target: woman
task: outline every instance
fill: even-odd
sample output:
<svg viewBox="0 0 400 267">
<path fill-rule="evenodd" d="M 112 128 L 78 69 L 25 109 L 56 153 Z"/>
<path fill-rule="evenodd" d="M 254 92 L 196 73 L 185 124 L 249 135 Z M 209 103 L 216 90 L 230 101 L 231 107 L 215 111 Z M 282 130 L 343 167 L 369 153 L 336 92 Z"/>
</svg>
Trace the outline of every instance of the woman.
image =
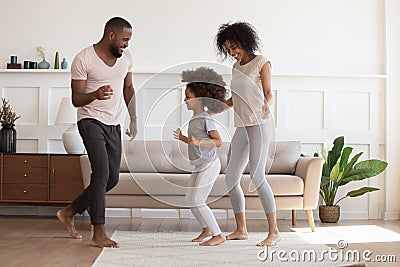
<svg viewBox="0 0 400 267">
<path fill-rule="evenodd" d="M 231 83 L 232 97 L 225 101 L 227 105 L 234 108 L 236 129 L 231 142 L 231 155 L 226 173 L 226 183 L 228 187 L 232 206 L 234 211 L 237 228 L 234 232 L 226 237 L 227 240 L 248 239 L 245 217 L 245 201 L 243 192 L 240 186 L 240 180 L 245 167 L 249 162 L 251 181 L 256 188 L 268 221 L 269 229 L 267 237 L 256 245 L 261 246 L 273 246 L 281 240 L 276 220 L 276 208 L 273 193 L 265 178 L 265 170 L 269 149 L 269 143 L 273 134 L 268 127 L 271 121 L 268 105 L 272 99 L 271 86 L 271 64 L 264 56 L 254 54 L 260 49 L 260 40 L 253 26 L 245 22 L 239 22 L 231 24 L 227 23 L 220 26 L 215 40 L 218 52 L 224 59 L 230 56 L 236 60 L 233 66 L 232 79 Z"/>
</svg>

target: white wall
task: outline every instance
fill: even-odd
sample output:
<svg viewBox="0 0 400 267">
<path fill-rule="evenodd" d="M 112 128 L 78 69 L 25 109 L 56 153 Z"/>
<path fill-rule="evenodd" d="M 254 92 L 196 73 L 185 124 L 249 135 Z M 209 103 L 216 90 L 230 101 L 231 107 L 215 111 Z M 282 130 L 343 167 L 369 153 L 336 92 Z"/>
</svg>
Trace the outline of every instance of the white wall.
<svg viewBox="0 0 400 267">
<path fill-rule="evenodd" d="M 39 45 L 46 47 L 48 61 L 53 63 L 56 50 L 70 62 L 78 50 L 100 40 L 105 21 L 113 16 L 123 16 L 133 23 L 134 35 L 129 47 L 134 55 L 135 67 L 134 78 L 139 97 L 138 106 L 142 128 L 138 138 L 157 138 L 165 129 L 166 116 L 145 118 L 153 106 L 161 114 L 169 107 L 179 106 L 181 89 L 168 91 L 179 83 L 179 72 L 171 69 L 161 74 L 151 82 L 143 83 L 156 72 L 185 62 L 198 61 L 216 62 L 213 39 L 219 25 L 227 21 L 246 20 L 255 25 L 263 42 L 263 52 L 271 59 L 273 66 L 273 91 L 275 98 L 273 109 L 276 123 L 276 135 L 278 140 L 299 140 L 303 142 L 304 152 L 310 154 L 326 143 L 330 144 L 337 135 L 345 135 L 347 144 L 353 146 L 356 151 L 364 151 L 364 158 L 388 159 L 390 176 L 384 176 L 360 183 L 357 187 L 369 184 L 380 187 L 381 191 L 355 199 L 345 201 L 342 208 L 345 218 L 400 218 L 400 209 L 398 197 L 400 170 L 395 167 L 400 158 L 397 138 L 399 113 L 396 98 L 399 84 L 396 72 L 400 67 L 400 59 L 396 48 L 400 38 L 396 31 L 398 8 L 397 0 L 301 0 L 274 0 L 224 1 L 181 1 L 177 0 L 159 1 L 122 0 L 112 4 L 101 1 L 18 1 L 2 0 L 0 25 L 3 36 L 0 46 L 0 67 L 10 61 L 10 55 L 18 55 L 20 63 L 25 59 L 38 60 L 35 49 Z M 19 152 L 62 152 L 61 137 L 62 127 L 53 125 L 61 96 L 69 95 L 69 72 L 14 72 L 0 71 L 0 85 L 1 95 L 16 101 L 14 110 L 24 117 L 17 123 Z M 167 126 L 172 129 L 183 124 L 189 115 L 183 108 L 171 116 Z M 233 130 L 231 114 L 224 114 L 220 120 Z M 170 91 L 161 106 L 154 106 L 154 99 Z M 21 101 L 27 91 L 31 101 Z M 229 82 L 229 75 L 224 76 Z"/>
<path fill-rule="evenodd" d="M 115 2 L 89 0 L 85 1 L 72 0 L 68 1 L 38 0 L 34 1 L 2 0 L 0 21 L 2 36 L 0 44 L 0 65 L 10 62 L 10 55 L 18 55 L 21 62 L 25 59 L 38 60 L 35 49 L 39 45 L 46 47 L 48 60 L 53 64 L 55 51 L 60 51 L 61 57 L 66 57 L 70 63 L 74 55 L 82 48 L 96 42 L 100 39 L 105 22 L 112 16 L 123 16 L 133 24 L 134 32 L 131 48 L 135 57 L 136 70 L 159 70 L 188 61 L 216 61 L 213 40 L 219 25 L 228 21 L 245 20 L 255 25 L 258 30 L 264 46 L 264 53 L 271 58 L 274 73 L 285 74 L 333 74 L 368 75 L 385 74 L 384 48 L 384 7 L 382 0 L 249 0 L 245 2 L 238 0 L 224 0 L 220 1 L 206 0 L 169 0 L 165 1 L 151 0 L 122 0 Z"/>
<path fill-rule="evenodd" d="M 385 176 L 387 177 L 385 186 L 387 190 L 386 194 L 385 211 L 384 218 L 389 219 L 400 219 L 400 203 L 399 199 L 400 179 L 400 148 L 400 128 L 399 124 L 400 112 L 400 106 L 398 103 L 398 99 L 400 99 L 400 53 L 399 49 L 400 45 L 399 31 L 400 19 L 400 1 L 394 0 L 388 0 L 386 3 L 386 40 L 387 46 L 386 50 L 387 54 L 387 85 L 386 108 L 386 141 L 387 149 L 386 158 L 390 165 Z"/>
</svg>

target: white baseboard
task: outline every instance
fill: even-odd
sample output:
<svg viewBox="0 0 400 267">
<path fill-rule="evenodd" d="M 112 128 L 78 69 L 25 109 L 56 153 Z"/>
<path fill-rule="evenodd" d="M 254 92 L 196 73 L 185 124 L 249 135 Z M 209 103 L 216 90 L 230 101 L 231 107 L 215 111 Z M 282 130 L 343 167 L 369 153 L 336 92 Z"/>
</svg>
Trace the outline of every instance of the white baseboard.
<svg viewBox="0 0 400 267">
<path fill-rule="evenodd" d="M 384 220 L 396 220 L 400 219 L 400 212 L 384 212 L 383 217 Z"/>
<path fill-rule="evenodd" d="M 127 208 L 113 208 L 111 209 L 106 209 L 106 214 L 105 212 L 106 217 L 125 217 L 129 218 L 133 217 L 132 210 L 133 209 Z"/>
<path fill-rule="evenodd" d="M 142 218 L 179 218 L 179 209 L 142 209 Z"/>
<path fill-rule="evenodd" d="M 64 208 L 65 207 L 44 206 L 1 206 L 0 209 L 0 215 L 11 216 L 56 216 L 56 212 L 59 210 Z M 81 215 L 77 214 L 77 216 L 88 216 L 87 212 L 85 212 Z"/>
<path fill-rule="evenodd" d="M 228 214 L 227 210 L 223 209 L 213 209 L 212 211 L 216 219 L 227 219 Z M 192 213 L 189 209 L 181 209 L 180 212 L 180 218 L 195 219 L 194 215 Z"/>
<path fill-rule="evenodd" d="M 106 216 L 109 217 L 143 218 L 185 218 L 194 219 L 194 218 L 189 209 L 142 209 L 120 208 L 106 208 Z M 57 211 L 64 207 L 34 206 L 0 206 L 0 215 L 11 215 L 17 216 L 21 215 L 30 216 L 55 216 Z M 368 219 L 368 212 L 347 211 L 349 212 L 341 212 L 340 219 L 345 220 Z M 234 219 L 234 214 L 232 209 L 213 209 L 213 213 L 217 219 Z M 265 219 L 265 213 L 261 210 L 246 210 L 246 218 L 251 219 Z M 400 212 L 383 212 L 381 217 L 385 220 L 395 220 L 400 219 Z M 291 219 L 291 211 L 277 211 L 277 219 L 284 219 L 286 220 Z M 307 218 L 304 211 L 299 210 L 297 213 L 297 219 L 302 220 L 306 220 Z M 316 209 L 313 213 L 315 222 L 319 220 L 318 212 Z M 88 216 L 87 211 L 81 216 Z"/>
</svg>

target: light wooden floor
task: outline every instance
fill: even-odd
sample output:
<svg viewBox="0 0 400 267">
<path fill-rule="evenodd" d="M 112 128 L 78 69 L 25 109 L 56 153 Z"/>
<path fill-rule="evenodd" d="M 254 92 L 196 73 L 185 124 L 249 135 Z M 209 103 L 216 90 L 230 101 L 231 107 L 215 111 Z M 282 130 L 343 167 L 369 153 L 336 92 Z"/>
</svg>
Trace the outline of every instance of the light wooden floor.
<svg viewBox="0 0 400 267">
<path fill-rule="evenodd" d="M 81 242 L 68 237 L 63 225 L 54 217 L 0 216 L 0 266 L 91 266 L 102 249 L 89 246 L 91 236 L 89 218 L 76 218 L 76 227 L 84 237 Z M 153 231 L 201 231 L 196 220 L 186 219 L 169 219 L 107 218 L 106 229 L 110 236 L 114 230 Z M 381 243 L 372 243 L 352 244 L 352 249 L 369 249 L 376 254 L 387 255 L 396 255 L 397 263 L 386 264 L 390 266 L 400 266 L 400 242 L 383 242 Z M 316 227 L 326 227 L 354 225 L 375 225 L 395 232 L 400 233 L 400 220 L 391 221 L 375 220 L 343 220 L 336 224 L 325 224 L 316 222 Z M 247 220 L 249 232 L 261 232 L 266 231 L 267 225 L 265 220 Z M 235 229 L 235 220 L 219 220 L 221 231 L 229 232 Z M 291 232 L 292 228 L 290 220 L 278 220 L 279 229 L 283 232 Z M 309 227 L 306 220 L 298 220 L 296 227 Z M 384 266 L 382 265 L 370 265 L 366 266 Z"/>
</svg>

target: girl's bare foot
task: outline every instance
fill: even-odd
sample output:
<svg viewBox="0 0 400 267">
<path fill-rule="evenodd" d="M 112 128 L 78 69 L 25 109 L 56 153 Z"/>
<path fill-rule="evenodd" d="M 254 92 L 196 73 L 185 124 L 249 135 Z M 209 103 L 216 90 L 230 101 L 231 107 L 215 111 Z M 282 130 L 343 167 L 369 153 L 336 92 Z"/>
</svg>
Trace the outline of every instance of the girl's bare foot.
<svg viewBox="0 0 400 267">
<path fill-rule="evenodd" d="M 200 234 L 199 236 L 192 240 L 192 242 L 201 242 L 203 239 L 208 237 L 212 235 L 209 229 L 210 228 L 203 228 L 203 230 Z"/>
<path fill-rule="evenodd" d="M 67 208 L 62 210 L 57 211 L 57 218 L 65 225 L 70 236 L 76 239 L 82 239 L 82 237 L 77 231 L 75 228 L 74 221 L 74 217 L 69 216 L 66 211 Z"/>
<path fill-rule="evenodd" d="M 246 240 L 248 239 L 248 235 L 247 231 L 242 231 L 236 230 L 236 231 L 227 236 L 226 235 L 226 240 Z"/>
<path fill-rule="evenodd" d="M 269 233 L 267 237 L 267 238 L 262 241 L 258 243 L 257 242 L 257 246 L 273 246 L 277 244 L 281 239 L 281 238 L 278 231 L 277 233 Z"/>
<path fill-rule="evenodd" d="M 202 243 L 199 244 L 202 246 L 213 246 L 218 245 L 224 242 L 225 242 L 226 238 L 221 234 L 220 235 L 214 236 L 210 239 Z"/>
</svg>

